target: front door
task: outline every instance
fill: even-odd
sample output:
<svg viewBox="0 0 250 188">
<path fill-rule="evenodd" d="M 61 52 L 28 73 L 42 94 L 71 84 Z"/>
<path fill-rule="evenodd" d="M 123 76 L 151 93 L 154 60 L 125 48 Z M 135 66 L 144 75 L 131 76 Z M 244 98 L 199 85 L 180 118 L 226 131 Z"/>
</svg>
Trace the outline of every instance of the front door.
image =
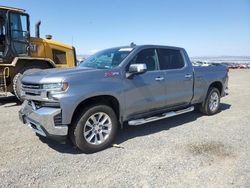
<svg viewBox="0 0 250 188">
<path fill-rule="evenodd" d="M 156 49 L 150 49 L 145 49 L 139 52 L 133 59 L 128 66 L 131 64 L 146 64 L 147 68 L 147 72 L 143 74 L 136 75 L 131 79 L 127 79 L 125 82 L 126 87 L 125 92 L 126 116 L 131 116 L 136 115 L 147 112 L 164 107 L 166 103 L 166 96 L 165 77 L 165 73 L 159 69 L 159 64 Z"/>
</svg>

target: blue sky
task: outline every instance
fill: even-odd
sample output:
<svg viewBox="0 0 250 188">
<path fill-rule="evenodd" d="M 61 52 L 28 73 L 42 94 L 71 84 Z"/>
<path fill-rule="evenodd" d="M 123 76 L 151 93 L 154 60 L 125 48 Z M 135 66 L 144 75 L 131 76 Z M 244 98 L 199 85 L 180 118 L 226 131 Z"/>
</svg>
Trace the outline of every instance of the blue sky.
<svg viewBox="0 0 250 188">
<path fill-rule="evenodd" d="M 184 47 L 191 56 L 209 56 L 232 55 L 237 56 L 246 55 L 250 56 L 250 0 L 147 0 L 107 0 L 103 1 L 93 0 L 73 0 L 69 1 L 61 0 L 15 0 L 10 1 L 0 1 L 1 5 L 17 7 L 26 9 L 31 18 L 31 22 L 32 34 L 34 34 L 34 25 L 40 19 L 42 20 L 41 31 L 41 36 L 48 34 L 52 34 L 54 39 L 65 43 L 72 44 L 76 47 L 78 54 L 89 54 L 94 51 L 110 47 L 130 44 L 132 41 L 138 44 L 152 44 L 171 45 Z"/>
</svg>

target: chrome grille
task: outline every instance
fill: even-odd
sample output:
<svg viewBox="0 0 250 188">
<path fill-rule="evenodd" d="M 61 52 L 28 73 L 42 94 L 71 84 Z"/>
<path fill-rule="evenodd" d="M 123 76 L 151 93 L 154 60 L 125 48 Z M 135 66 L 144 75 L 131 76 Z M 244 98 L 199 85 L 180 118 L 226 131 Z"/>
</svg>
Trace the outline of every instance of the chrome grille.
<svg viewBox="0 0 250 188">
<path fill-rule="evenodd" d="M 22 89 L 25 95 L 35 96 L 39 96 L 41 93 L 41 91 L 42 85 L 40 84 L 27 83 L 23 82 L 22 85 Z"/>
<path fill-rule="evenodd" d="M 41 85 L 39 84 L 26 83 L 22 83 L 22 88 L 25 89 L 41 89 Z"/>
</svg>

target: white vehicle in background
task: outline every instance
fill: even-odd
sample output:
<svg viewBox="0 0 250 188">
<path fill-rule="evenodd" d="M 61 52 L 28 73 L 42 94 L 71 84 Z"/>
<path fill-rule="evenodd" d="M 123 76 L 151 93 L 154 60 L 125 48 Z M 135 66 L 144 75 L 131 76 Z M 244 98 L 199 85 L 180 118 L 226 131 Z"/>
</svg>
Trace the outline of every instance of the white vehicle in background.
<svg viewBox="0 0 250 188">
<path fill-rule="evenodd" d="M 205 62 L 198 61 L 194 61 L 192 62 L 193 66 L 209 66 L 212 64 Z"/>
</svg>

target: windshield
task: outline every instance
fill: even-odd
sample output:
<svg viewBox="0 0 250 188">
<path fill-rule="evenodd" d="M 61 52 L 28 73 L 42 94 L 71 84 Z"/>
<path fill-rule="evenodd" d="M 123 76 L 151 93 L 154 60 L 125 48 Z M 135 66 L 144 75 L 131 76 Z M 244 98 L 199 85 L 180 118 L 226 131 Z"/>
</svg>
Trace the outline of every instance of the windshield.
<svg viewBox="0 0 250 188">
<path fill-rule="evenodd" d="M 133 49 L 134 48 L 111 48 L 113 49 L 109 49 L 101 51 L 93 55 L 88 58 L 78 66 L 82 67 L 87 67 L 99 69 L 109 69 L 118 66 L 129 54 Z"/>
</svg>

